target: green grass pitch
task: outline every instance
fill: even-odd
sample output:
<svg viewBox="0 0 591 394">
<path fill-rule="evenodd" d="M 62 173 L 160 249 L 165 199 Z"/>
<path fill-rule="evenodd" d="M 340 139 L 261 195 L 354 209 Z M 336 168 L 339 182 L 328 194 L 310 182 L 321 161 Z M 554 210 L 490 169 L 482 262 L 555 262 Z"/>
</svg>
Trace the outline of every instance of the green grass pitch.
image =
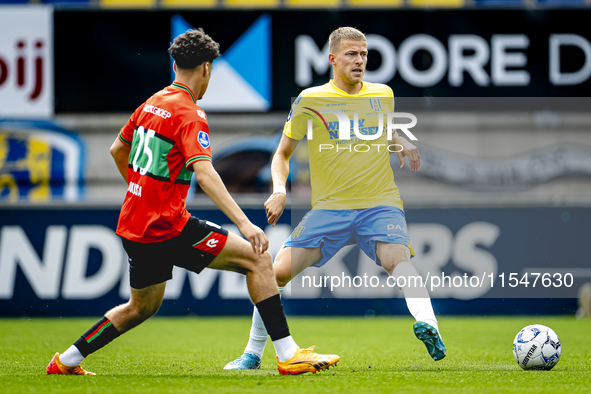
<svg viewBox="0 0 591 394">
<path fill-rule="evenodd" d="M 197 393 L 350 393 L 409 392 L 413 393 L 508 392 L 545 394 L 551 392 L 591 392 L 591 320 L 576 320 L 572 317 L 454 317 L 440 316 L 440 326 L 448 351 L 447 359 L 437 362 L 432 361 L 421 342 L 413 336 L 411 317 L 344 318 L 289 318 L 292 333 L 301 348 L 316 344 L 318 352 L 335 353 L 342 356 L 338 366 L 322 373 L 293 376 L 279 376 L 277 371 L 272 344 L 268 343 L 261 369 L 254 371 L 224 371 L 222 366 L 241 354 L 248 336 L 250 319 L 246 317 L 208 318 L 197 317 L 167 318 L 155 317 L 124 335 L 86 360 L 85 368 L 98 376 L 47 376 L 44 369 L 56 351 L 62 352 L 98 319 L 0 319 L 0 393 L 164 393 L 168 392 Z M 553 371 L 522 371 L 515 362 L 512 353 L 512 341 L 517 332 L 524 326 L 535 323 L 547 325 L 556 331 L 563 345 L 562 358 Z"/>
</svg>

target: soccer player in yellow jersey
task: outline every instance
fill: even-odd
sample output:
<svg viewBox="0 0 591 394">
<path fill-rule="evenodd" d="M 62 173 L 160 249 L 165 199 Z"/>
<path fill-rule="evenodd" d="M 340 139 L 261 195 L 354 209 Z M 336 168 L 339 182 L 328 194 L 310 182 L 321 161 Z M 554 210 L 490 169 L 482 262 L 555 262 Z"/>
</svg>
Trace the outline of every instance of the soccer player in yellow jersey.
<svg viewBox="0 0 591 394">
<path fill-rule="evenodd" d="M 420 157 L 417 147 L 396 133 L 388 142 L 382 112 L 394 112 L 393 92 L 387 85 L 363 82 L 368 53 L 366 39 L 362 32 L 350 27 L 343 27 L 332 32 L 329 38 L 330 53 L 329 60 L 334 72 L 334 79 L 324 85 L 304 90 L 295 101 L 285 126 L 281 141 L 272 161 L 273 193 L 265 204 L 268 220 L 274 226 L 284 210 L 286 199 L 286 183 L 289 172 L 289 158 L 300 140 L 308 134 L 308 143 L 312 192 L 312 210 L 308 212 L 285 243 L 275 259 L 274 269 L 280 292 L 292 278 L 310 266 L 322 266 L 351 240 L 356 241 L 363 251 L 386 270 L 389 275 L 399 279 L 396 284 L 408 283 L 402 288 L 410 312 L 416 319 L 413 329 L 417 338 L 423 341 L 431 357 L 437 361 L 445 357 L 446 353 L 427 289 L 417 285 L 411 286 L 412 281 L 400 279 L 419 275 L 410 262 L 412 252 L 403 207 L 390 165 L 388 144 L 396 145 L 401 169 L 405 164 L 404 156 L 408 158 L 411 171 L 419 171 Z M 259 369 L 268 334 L 255 307 L 249 342 L 243 355 L 226 365 L 225 369 Z M 347 134 L 348 139 L 341 139 L 336 127 L 339 122 L 328 122 L 329 114 L 335 114 L 335 109 L 353 118 L 355 112 L 358 119 L 353 121 L 353 131 Z M 381 126 L 383 135 L 377 137 Z M 340 123 L 339 131 L 345 123 Z M 377 138 L 368 140 L 373 135 Z"/>
</svg>

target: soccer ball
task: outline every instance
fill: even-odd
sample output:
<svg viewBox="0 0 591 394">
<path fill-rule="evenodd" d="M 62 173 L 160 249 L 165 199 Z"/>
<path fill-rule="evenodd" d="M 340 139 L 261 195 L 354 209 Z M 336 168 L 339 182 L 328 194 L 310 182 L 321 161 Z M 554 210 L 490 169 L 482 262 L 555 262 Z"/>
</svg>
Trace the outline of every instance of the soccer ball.
<svg viewBox="0 0 591 394">
<path fill-rule="evenodd" d="M 562 349 L 560 340 L 555 332 L 551 328 L 538 324 L 526 326 L 520 331 L 519 331 L 514 340 L 513 345 L 513 353 L 516 361 L 521 368 L 525 370 L 550 370 L 556 365 L 560 358 Z"/>
</svg>

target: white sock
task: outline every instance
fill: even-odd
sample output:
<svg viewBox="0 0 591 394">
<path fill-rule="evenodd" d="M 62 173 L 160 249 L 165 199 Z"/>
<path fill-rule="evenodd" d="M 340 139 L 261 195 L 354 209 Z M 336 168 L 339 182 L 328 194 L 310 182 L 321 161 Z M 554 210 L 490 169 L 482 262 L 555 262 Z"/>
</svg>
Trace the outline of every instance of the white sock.
<svg viewBox="0 0 591 394">
<path fill-rule="evenodd" d="M 261 359 L 267 342 L 268 336 L 267 330 L 256 306 L 255 305 L 253 313 L 252 323 L 249 340 L 244 352 L 246 352 L 257 355 Z M 284 287 L 278 287 L 280 296 L 284 292 Z"/>
<path fill-rule="evenodd" d="M 281 362 L 285 361 L 293 357 L 298 348 L 297 344 L 296 344 L 291 335 L 272 342 L 274 346 L 276 351 L 277 357 Z"/>
<path fill-rule="evenodd" d="M 403 292 L 406 300 L 407 306 L 410 312 L 417 321 L 423 321 L 433 326 L 438 330 L 438 324 L 432 306 L 428 290 L 422 286 L 414 286 L 415 280 L 413 279 L 409 280 L 409 277 L 418 277 L 419 275 L 413 265 L 409 262 L 401 262 L 394 269 L 392 277 L 397 278 L 406 277 L 406 286 L 402 287 Z M 397 284 L 405 284 L 403 279 L 398 279 Z M 419 280 L 415 283 L 419 284 Z"/>
<path fill-rule="evenodd" d="M 80 352 L 76 346 L 72 345 L 63 353 L 59 355 L 60 362 L 68 366 L 76 366 L 80 364 L 84 360 L 84 356 Z"/>
<path fill-rule="evenodd" d="M 261 359 L 265 348 L 268 336 L 266 329 L 258 310 L 255 305 L 254 308 L 249 340 L 247 345 L 244 351 L 246 353 L 256 354 Z"/>
</svg>

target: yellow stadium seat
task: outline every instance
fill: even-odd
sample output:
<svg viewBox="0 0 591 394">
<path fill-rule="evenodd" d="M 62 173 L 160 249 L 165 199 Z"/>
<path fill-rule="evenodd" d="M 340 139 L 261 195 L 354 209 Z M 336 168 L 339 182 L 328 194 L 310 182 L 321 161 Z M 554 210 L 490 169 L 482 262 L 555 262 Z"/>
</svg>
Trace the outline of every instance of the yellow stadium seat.
<svg viewBox="0 0 591 394">
<path fill-rule="evenodd" d="M 212 8 L 216 6 L 218 0 L 161 0 L 161 6 L 164 8 Z"/>
<path fill-rule="evenodd" d="M 286 6 L 292 8 L 338 8 L 341 4 L 341 0 L 285 0 Z"/>
<path fill-rule="evenodd" d="M 106 8 L 151 8 L 157 5 L 157 0 L 100 0 L 101 7 Z"/>
<path fill-rule="evenodd" d="M 465 6 L 465 0 L 408 0 L 409 6 L 419 8 L 460 8 Z"/>
<path fill-rule="evenodd" d="M 356 8 L 393 8 L 402 7 L 404 4 L 404 0 L 347 0 L 347 4 L 351 7 Z"/>
<path fill-rule="evenodd" d="M 223 5 L 227 8 L 278 8 L 280 4 L 280 0 L 223 0 Z"/>
</svg>

